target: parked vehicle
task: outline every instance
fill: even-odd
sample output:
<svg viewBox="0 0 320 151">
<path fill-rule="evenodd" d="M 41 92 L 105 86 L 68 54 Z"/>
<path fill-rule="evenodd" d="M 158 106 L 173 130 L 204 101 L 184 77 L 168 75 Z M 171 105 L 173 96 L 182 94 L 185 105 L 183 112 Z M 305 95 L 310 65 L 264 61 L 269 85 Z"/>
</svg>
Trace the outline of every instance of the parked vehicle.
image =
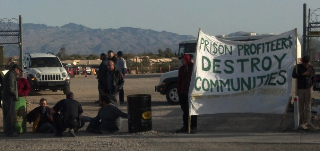
<svg viewBox="0 0 320 151">
<path fill-rule="evenodd" d="M 88 66 L 86 67 L 85 68 L 86 74 L 91 75 L 92 73 L 92 68 Z"/>
<path fill-rule="evenodd" d="M 27 73 L 27 78 L 31 88 L 31 93 L 35 91 L 46 90 L 51 90 L 55 92 L 58 90 L 62 90 L 64 94 L 70 92 L 70 76 L 62 65 L 62 64 L 58 57 L 54 55 L 51 53 L 34 53 L 32 54 L 26 53 L 23 60 L 24 64 L 24 72 Z"/>
</svg>

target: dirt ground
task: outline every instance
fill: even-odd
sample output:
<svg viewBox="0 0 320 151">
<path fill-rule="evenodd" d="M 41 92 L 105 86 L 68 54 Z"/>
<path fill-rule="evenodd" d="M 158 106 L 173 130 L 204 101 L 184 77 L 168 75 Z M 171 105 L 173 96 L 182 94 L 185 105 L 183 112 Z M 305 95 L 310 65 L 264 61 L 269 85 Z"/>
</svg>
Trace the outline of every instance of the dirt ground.
<svg viewBox="0 0 320 151">
<path fill-rule="evenodd" d="M 154 86 L 158 84 L 159 80 L 159 76 L 143 77 L 136 76 L 131 78 L 129 74 L 126 79 L 124 88 L 125 92 L 125 96 L 135 94 L 151 94 L 152 120 L 152 130 L 147 132 L 133 133 L 128 133 L 128 119 L 122 119 L 122 125 L 118 133 L 104 135 L 100 134 L 92 134 L 85 131 L 86 124 L 84 128 L 79 131 L 76 138 L 70 137 L 66 131 L 63 138 L 56 138 L 53 134 L 40 134 L 31 132 L 31 124 L 27 123 L 27 132 L 19 135 L 19 137 L 13 138 L 5 137 L 3 133 L 0 134 L 0 150 L 110 150 L 191 150 L 283 150 L 308 149 L 312 150 L 320 146 L 316 144 L 271 144 L 241 143 L 213 143 L 209 141 L 203 141 L 211 138 L 206 138 L 206 134 L 215 133 L 215 134 L 232 133 L 242 134 L 249 133 L 297 133 L 292 130 L 293 126 L 293 112 L 288 112 L 281 128 L 279 126 L 283 115 L 242 114 L 229 114 L 201 115 L 198 119 L 198 134 L 177 134 L 173 132 L 182 126 L 182 113 L 179 105 L 168 105 L 164 96 L 154 91 Z M 83 115 L 94 117 L 99 109 L 98 105 L 92 102 L 98 100 L 97 81 L 95 76 L 91 75 L 87 77 L 82 76 L 71 79 L 71 90 L 75 95 L 75 99 L 81 103 L 84 111 Z M 35 96 L 27 96 L 29 111 L 38 106 L 40 98 L 46 98 L 48 101 L 48 106 L 52 107 L 58 101 L 65 98 L 62 91 L 55 92 L 47 91 L 42 91 Z M 127 112 L 127 103 L 119 107 L 122 111 Z M 0 130 L 2 131 L 3 127 L 2 122 L 2 110 L 0 116 Z"/>
</svg>

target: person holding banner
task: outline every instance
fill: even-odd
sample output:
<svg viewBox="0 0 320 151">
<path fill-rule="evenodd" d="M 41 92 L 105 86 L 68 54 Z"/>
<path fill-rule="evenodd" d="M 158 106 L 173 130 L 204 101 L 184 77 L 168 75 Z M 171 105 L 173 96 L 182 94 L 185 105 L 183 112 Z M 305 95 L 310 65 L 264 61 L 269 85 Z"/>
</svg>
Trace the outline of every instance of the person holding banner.
<svg viewBox="0 0 320 151">
<path fill-rule="evenodd" d="M 191 62 L 191 58 L 189 54 L 184 54 L 182 58 L 181 59 L 182 66 L 179 68 L 178 79 L 178 85 L 177 89 L 179 98 L 179 102 L 183 113 L 182 118 L 183 116 L 183 127 L 180 129 L 176 130 L 176 133 L 183 133 L 188 132 L 188 123 L 189 111 L 188 96 L 190 83 L 193 70 L 193 63 Z M 194 115 L 192 116 L 191 117 L 191 133 L 193 134 L 197 132 L 197 117 L 198 116 Z"/>
<path fill-rule="evenodd" d="M 297 79 L 297 94 L 299 98 L 299 108 L 300 120 L 299 125 L 300 123 L 300 128 L 306 130 L 308 129 L 314 131 L 318 130 L 319 128 L 313 124 L 312 125 L 311 118 L 311 94 L 313 87 L 315 83 L 315 72 L 314 68 L 310 65 L 310 57 L 305 55 L 302 59 L 302 64 L 298 64 L 294 70 L 293 71 L 292 77 Z"/>
</svg>

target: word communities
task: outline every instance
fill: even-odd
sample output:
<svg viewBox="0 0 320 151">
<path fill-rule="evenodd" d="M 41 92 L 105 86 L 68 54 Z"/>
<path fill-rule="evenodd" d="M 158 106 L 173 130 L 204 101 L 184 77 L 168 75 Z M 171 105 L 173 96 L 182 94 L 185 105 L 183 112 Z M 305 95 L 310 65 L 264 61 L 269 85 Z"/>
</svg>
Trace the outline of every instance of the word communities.
<svg viewBox="0 0 320 151">
<path fill-rule="evenodd" d="M 206 78 L 196 77 L 195 82 L 195 89 L 196 91 L 215 92 L 222 92 L 229 91 L 238 92 L 250 90 L 256 87 L 258 87 L 264 85 L 274 86 L 281 85 L 285 85 L 287 81 L 287 72 L 284 70 L 280 70 L 279 72 L 275 72 L 268 74 L 260 76 L 246 77 L 248 78 L 241 77 L 229 79 L 210 79 Z"/>
</svg>

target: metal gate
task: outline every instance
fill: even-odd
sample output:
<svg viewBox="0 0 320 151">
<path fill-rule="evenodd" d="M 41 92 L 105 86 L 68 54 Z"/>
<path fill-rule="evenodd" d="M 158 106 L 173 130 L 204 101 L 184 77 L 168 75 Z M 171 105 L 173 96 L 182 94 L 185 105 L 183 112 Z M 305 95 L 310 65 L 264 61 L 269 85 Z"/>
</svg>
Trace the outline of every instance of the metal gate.
<svg viewBox="0 0 320 151">
<path fill-rule="evenodd" d="M 307 10 L 307 7 L 305 3 L 303 6 L 303 33 L 303 41 L 302 56 L 307 55 L 311 56 L 311 63 L 314 68 L 315 68 L 316 72 L 316 74 L 320 74 L 320 8 L 312 9 Z M 318 91 L 314 91 L 312 95 L 312 98 L 316 99 L 320 99 L 320 92 Z"/>
<path fill-rule="evenodd" d="M 13 18 L 0 18 L 0 71 L 4 70 L 4 68 L 8 61 L 11 58 L 21 66 L 23 67 L 22 62 L 23 53 L 22 46 L 22 19 L 20 14 L 19 19 Z"/>
</svg>

